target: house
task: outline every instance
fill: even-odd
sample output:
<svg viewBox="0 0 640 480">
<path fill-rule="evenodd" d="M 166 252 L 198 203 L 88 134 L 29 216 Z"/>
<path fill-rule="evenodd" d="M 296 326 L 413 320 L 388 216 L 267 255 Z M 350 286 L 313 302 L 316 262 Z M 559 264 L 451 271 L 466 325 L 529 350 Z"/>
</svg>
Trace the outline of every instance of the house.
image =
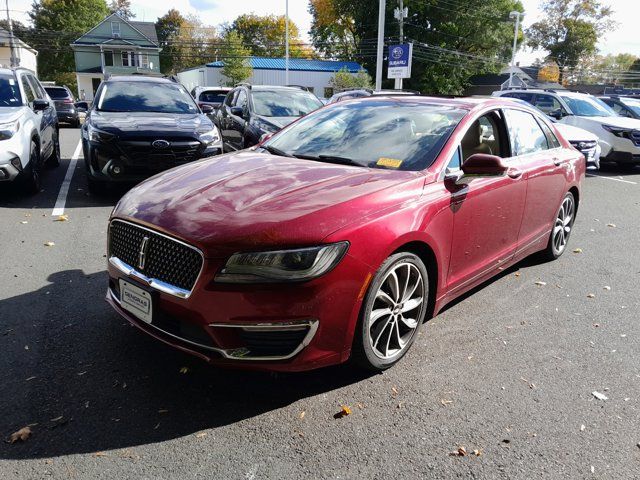
<svg viewBox="0 0 640 480">
<path fill-rule="evenodd" d="M 530 88 L 553 89 L 565 89 L 562 85 L 552 82 L 541 82 L 537 81 L 538 67 L 508 67 L 504 68 L 499 74 L 485 74 L 472 76 L 469 80 L 469 85 L 465 91 L 465 95 L 490 95 L 494 91 L 501 90 L 509 88 L 510 77 L 512 71 L 511 88 Z"/>
<path fill-rule="evenodd" d="M 312 60 L 292 58 L 289 61 L 289 85 L 301 86 L 321 97 L 330 98 L 334 93 L 330 81 L 338 70 L 345 69 L 355 76 L 363 67 L 356 62 L 346 61 Z M 253 74 L 245 81 L 257 85 L 286 85 L 285 58 L 250 57 L 249 62 L 253 69 Z M 219 86 L 226 85 L 229 79 L 222 75 L 223 61 L 215 61 L 202 66 L 179 72 L 177 75 L 181 83 L 189 90 L 197 86 Z"/>
<path fill-rule="evenodd" d="M 78 89 L 78 96 L 87 100 L 92 100 L 99 85 L 106 75 L 126 75 L 135 74 L 160 75 L 159 55 L 160 49 L 154 22 L 147 22 L 129 21 L 114 13 L 108 16 L 101 22 L 71 44 L 75 58 Z"/>
<path fill-rule="evenodd" d="M 37 58 L 38 52 L 23 41 L 14 36 L 13 40 L 14 54 L 18 61 L 16 65 L 28 69 L 37 74 Z M 10 33 L 6 30 L 0 27 L 0 67 L 11 67 L 11 52 Z"/>
</svg>

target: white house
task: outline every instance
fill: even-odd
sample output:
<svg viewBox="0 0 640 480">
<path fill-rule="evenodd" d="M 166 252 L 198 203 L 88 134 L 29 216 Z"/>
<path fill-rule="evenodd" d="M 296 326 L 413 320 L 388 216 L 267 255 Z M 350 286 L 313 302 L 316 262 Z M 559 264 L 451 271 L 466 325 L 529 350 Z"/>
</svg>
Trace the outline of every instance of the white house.
<svg viewBox="0 0 640 480">
<path fill-rule="evenodd" d="M 38 52 L 21 40 L 14 36 L 13 40 L 14 44 L 15 55 L 19 61 L 19 66 L 30 70 L 37 74 L 37 58 Z M 11 67 L 11 58 L 10 33 L 6 30 L 0 27 L 0 66 L 7 67 Z"/>
<path fill-rule="evenodd" d="M 293 58 L 289 61 L 289 85 L 295 85 L 305 87 L 320 97 L 330 98 L 334 93 L 330 83 L 331 78 L 342 68 L 354 75 L 363 68 L 358 62 L 344 61 L 312 60 Z M 286 85 L 285 72 L 285 58 L 273 58 L 253 57 L 249 61 L 253 69 L 253 73 L 246 81 L 255 85 Z M 222 73 L 223 61 L 216 61 L 180 72 L 177 75 L 181 83 L 189 90 L 197 86 L 225 86 L 229 80 Z"/>
</svg>

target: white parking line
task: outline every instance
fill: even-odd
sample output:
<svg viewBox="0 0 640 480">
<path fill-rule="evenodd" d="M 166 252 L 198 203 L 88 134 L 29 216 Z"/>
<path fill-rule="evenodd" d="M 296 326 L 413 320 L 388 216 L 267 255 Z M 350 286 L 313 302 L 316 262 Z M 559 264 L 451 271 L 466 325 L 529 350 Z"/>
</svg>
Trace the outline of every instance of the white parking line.
<svg viewBox="0 0 640 480">
<path fill-rule="evenodd" d="M 631 184 L 636 185 L 639 183 L 622 179 L 605 176 L 600 175 L 588 174 L 585 176 L 590 177 L 596 177 L 604 179 L 616 181 Z"/>
<path fill-rule="evenodd" d="M 74 173 L 76 164 L 82 150 L 82 144 L 80 140 L 77 146 L 70 161 L 62 184 L 53 210 L 51 216 L 58 216 L 63 215 L 70 184 Z"/>
</svg>

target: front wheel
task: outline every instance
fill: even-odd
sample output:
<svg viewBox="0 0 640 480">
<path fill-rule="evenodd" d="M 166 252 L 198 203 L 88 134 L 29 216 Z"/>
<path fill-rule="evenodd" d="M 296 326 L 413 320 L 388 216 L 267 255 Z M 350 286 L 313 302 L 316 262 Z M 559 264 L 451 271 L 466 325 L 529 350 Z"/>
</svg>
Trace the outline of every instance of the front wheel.
<svg viewBox="0 0 640 480">
<path fill-rule="evenodd" d="M 362 367 L 371 370 L 380 371 L 391 367 L 403 357 L 412 345 L 426 315 L 429 295 L 428 273 L 423 261 L 416 255 L 407 251 L 391 255 L 381 266 L 368 289 L 354 337 L 353 352 L 353 360 Z"/>
<path fill-rule="evenodd" d="M 29 162 L 24 171 L 24 180 L 27 191 L 31 194 L 35 194 L 41 192 L 40 159 L 37 143 L 32 140 L 30 150 L 30 157 Z"/>
<path fill-rule="evenodd" d="M 550 260 L 554 260 L 560 257 L 566 249 L 575 218 L 576 208 L 575 199 L 572 193 L 568 192 L 563 199 L 555 220 L 553 229 L 552 229 L 547 247 L 544 252 L 544 256 Z"/>
</svg>

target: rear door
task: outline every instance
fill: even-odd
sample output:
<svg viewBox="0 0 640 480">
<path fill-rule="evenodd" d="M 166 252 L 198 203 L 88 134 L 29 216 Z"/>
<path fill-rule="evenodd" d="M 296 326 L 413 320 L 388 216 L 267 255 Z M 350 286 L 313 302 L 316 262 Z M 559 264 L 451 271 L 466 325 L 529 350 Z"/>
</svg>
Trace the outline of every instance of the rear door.
<svg viewBox="0 0 640 480">
<path fill-rule="evenodd" d="M 564 149 L 551 129 L 543 118 L 523 110 L 508 108 L 504 110 L 512 144 L 512 151 L 517 155 L 519 167 L 522 171 L 527 184 L 527 194 L 522 223 L 519 235 L 518 250 L 524 250 L 547 237 L 551 228 L 562 198 L 566 192 L 567 175 L 571 165 L 571 153 Z"/>
<path fill-rule="evenodd" d="M 518 235 L 525 204 L 526 184 L 522 176 L 517 157 L 511 158 L 509 139 L 503 114 L 497 109 L 482 115 L 473 122 L 463 137 L 460 150 L 463 164 L 472 154 L 481 153 L 496 155 L 508 161 L 510 169 L 508 175 L 473 179 L 467 185 L 452 187 L 450 207 L 453 211 L 454 223 L 448 279 L 448 288 L 455 294 L 465 290 L 492 274 L 502 264 L 511 258 L 516 250 Z M 457 165 L 450 165 L 454 170 Z"/>
<path fill-rule="evenodd" d="M 231 123 L 230 121 L 231 117 L 230 110 L 235 104 L 235 97 L 237 96 L 239 89 L 235 89 L 228 94 L 224 102 L 217 112 L 216 116 L 219 129 L 223 138 L 224 148 L 225 151 L 230 151 L 229 140 L 231 133 Z"/>
<path fill-rule="evenodd" d="M 227 138 L 228 143 L 231 148 L 235 150 L 239 150 L 244 148 L 244 133 L 247 121 L 241 115 L 234 115 L 229 112 L 229 132 Z M 240 107 L 244 113 L 245 116 L 248 115 L 248 96 L 246 91 L 244 88 L 240 88 L 235 99 L 235 107 Z"/>
</svg>

